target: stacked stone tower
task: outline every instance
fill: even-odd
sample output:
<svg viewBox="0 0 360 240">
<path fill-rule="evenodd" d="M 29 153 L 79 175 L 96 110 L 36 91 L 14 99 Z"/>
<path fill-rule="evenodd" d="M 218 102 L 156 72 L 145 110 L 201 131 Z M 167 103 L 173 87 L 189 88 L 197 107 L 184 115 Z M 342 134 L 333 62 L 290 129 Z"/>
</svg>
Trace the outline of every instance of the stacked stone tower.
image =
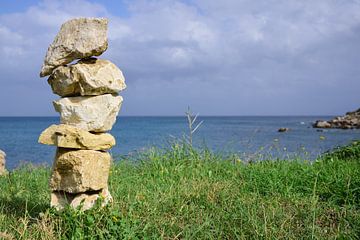
<svg viewBox="0 0 360 240">
<path fill-rule="evenodd" d="M 110 130 L 115 122 L 123 100 L 117 93 L 126 88 L 125 81 L 121 70 L 108 60 L 93 58 L 102 54 L 108 48 L 107 35 L 108 19 L 98 18 L 77 18 L 64 23 L 52 44 L 49 47 L 39 76 L 44 77 L 50 75 L 48 81 L 54 93 L 62 97 L 53 102 L 56 111 L 60 113 L 60 124 L 51 126 L 42 132 L 39 138 L 39 143 L 58 146 L 50 180 L 51 196 L 51 205 L 59 210 L 68 205 L 75 208 L 81 205 L 83 210 L 91 208 L 99 197 L 103 204 L 107 204 L 112 198 L 108 190 L 108 179 L 109 171 L 112 160 L 111 155 L 106 151 L 116 144 L 114 137 L 106 132 Z"/>
</svg>

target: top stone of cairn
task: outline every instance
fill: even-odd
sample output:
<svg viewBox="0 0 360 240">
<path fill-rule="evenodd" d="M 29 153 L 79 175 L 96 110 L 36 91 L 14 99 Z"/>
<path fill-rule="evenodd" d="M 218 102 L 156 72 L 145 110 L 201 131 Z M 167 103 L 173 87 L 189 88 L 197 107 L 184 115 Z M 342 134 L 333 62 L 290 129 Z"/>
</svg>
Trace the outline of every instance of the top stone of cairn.
<svg viewBox="0 0 360 240">
<path fill-rule="evenodd" d="M 67 64 L 76 59 L 88 58 L 88 57 L 101 55 L 108 47 L 107 36 L 107 32 L 108 20 L 104 18 L 78 18 L 67 21 L 63 24 L 59 32 L 52 43 L 49 47 L 40 73 L 40 77 L 44 77 L 51 74 L 56 67 Z"/>
</svg>

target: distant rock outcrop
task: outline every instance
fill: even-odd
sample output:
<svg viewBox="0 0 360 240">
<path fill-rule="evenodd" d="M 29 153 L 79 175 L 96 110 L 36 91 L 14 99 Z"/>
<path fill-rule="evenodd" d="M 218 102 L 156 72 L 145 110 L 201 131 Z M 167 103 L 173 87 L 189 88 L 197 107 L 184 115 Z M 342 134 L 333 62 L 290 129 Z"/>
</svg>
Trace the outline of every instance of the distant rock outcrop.
<svg viewBox="0 0 360 240">
<path fill-rule="evenodd" d="M 278 132 L 287 132 L 291 129 L 289 128 L 282 127 L 278 129 Z"/>
<path fill-rule="evenodd" d="M 314 128 L 331 128 L 350 129 L 360 129 L 360 107 L 358 110 L 351 112 L 347 112 L 344 116 L 340 116 L 336 117 L 331 120 L 327 121 L 321 120 L 316 121 L 313 125 Z"/>
</svg>

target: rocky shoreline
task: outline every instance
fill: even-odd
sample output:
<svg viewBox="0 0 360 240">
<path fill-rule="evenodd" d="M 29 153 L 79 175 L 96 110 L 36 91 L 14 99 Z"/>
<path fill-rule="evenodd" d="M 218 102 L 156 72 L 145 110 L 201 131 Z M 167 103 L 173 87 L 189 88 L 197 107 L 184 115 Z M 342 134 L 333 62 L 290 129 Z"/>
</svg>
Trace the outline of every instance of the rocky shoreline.
<svg viewBox="0 0 360 240">
<path fill-rule="evenodd" d="M 348 112 L 343 116 L 338 116 L 328 121 L 321 120 L 317 120 L 313 125 L 314 128 L 328 128 L 349 129 L 360 129 L 360 107 L 357 111 Z"/>
</svg>

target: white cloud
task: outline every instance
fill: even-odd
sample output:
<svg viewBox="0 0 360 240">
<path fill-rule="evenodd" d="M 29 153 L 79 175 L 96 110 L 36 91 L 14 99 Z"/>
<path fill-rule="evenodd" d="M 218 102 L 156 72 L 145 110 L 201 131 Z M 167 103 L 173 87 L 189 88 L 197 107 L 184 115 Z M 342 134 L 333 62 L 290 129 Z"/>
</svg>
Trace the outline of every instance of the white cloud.
<svg viewBox="0 0 360 240">
<path fill-rule="evenodd" d="M 360 59 L 360 47 L 358 43 L 360 39 L 360 1 L 319 0 L 315 1 L 275 0 L 269 1 L 235 0 L 215 1 L 199 0 L 188 3 L 170 0 L 148 1 L 128 1 L 128 16 L 114 16 L 107 10 L 111 7 L 84 0 L 69 1 L 52 1 L 48 0 L 31 7 L 24 12 L 0 15 L 0 53 L 5 57 L 0 60 L 0 70 L 3 76 L 0 81 L 3 86 L 18 84 L 30 86 L 28 94 L 36 94 L 36 89 L 44 89 L 45 80 L 38 80 L 38 73 L 47 48 L 62 23 L 70 18 L 82 16 L 105 16 L 110 18 L 109 38 L 110 42 L 109 49 L 102 57 L 111 59 L 123 69 L 128 81 L 128 89 L 125 95 L 129 100 L 124 112 L 134 114 L 150 113 L 149 109 L 157 109 L 153 114 L 181 114 L 188 105 L 199 106 L 204 114 L 268 114 L 271 109 L 273 114 L 320 113 L 339 113 L 357 107 L 360 97 L 352 90 L 360 87 L 358 63 Z M 49 94 L 35 114 L 48 114 L 48 100 L 54 97 Z M 333 99 L 339 91 L 339 85 L 350 93 Z M 11 114 L 0 109 L 0 115 Z M 6 100 L 3 94 L 0 98 L 1 103 Z M 307 101 L 299 102 L 306 95 Z M 207 105 L 215 99 L 216 104 Z M 151 95 L 151 100 L 144 100 Z"/>
</svg>

